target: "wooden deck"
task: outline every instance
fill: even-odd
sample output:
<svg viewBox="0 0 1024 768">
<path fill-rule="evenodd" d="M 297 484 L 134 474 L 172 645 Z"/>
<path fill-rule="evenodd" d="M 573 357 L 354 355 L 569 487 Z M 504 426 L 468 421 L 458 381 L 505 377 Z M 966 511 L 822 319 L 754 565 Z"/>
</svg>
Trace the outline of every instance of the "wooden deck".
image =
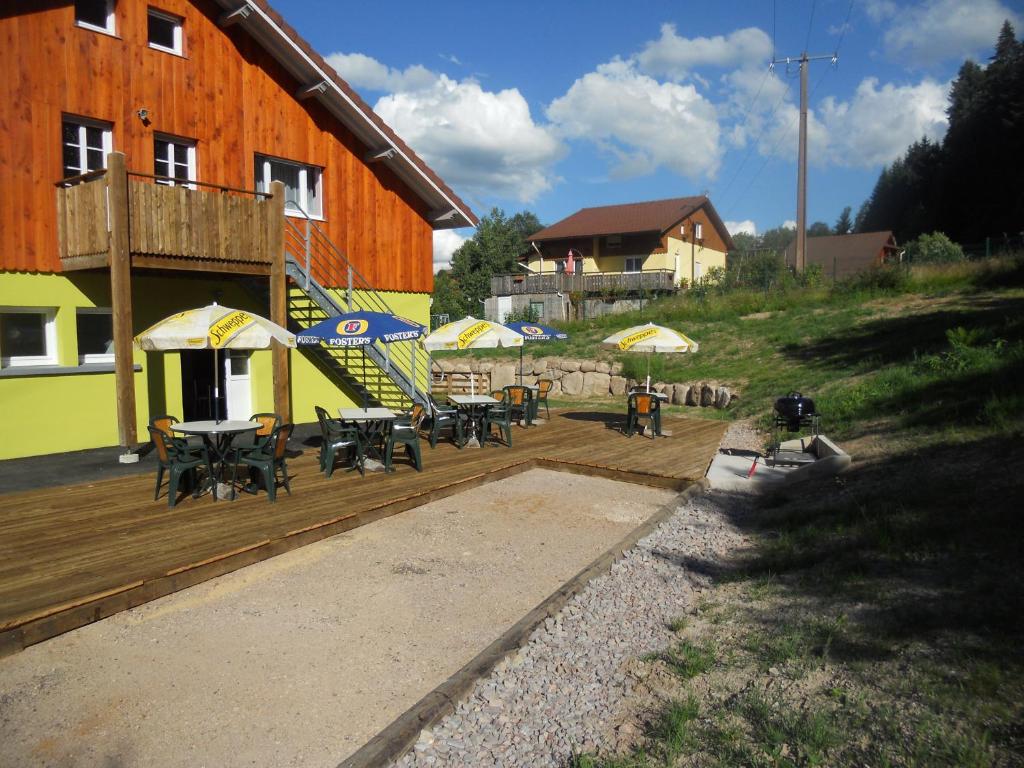
<svg viewBox="0 0 1024 768">
<path fill-rule="evenodd" d="M 671 436 L 652 440 L 639 436 L 627 439 L 620 431 L 623 415 L 585 411 L 553 412 L 551 422 L 527 429 L 513 428 L 513 447 L 456 448 L 446 441 L 433 450 L 424 442 L 424 472 L 418 473 L 407 464 L 398 464 L 394 474 L 336 471 L 329 481 L 319 473 L 316 446 L 294 445 L 303 454 L 289 461 L 292 495 L 279 490 L 277 504 L 270 504 L 263 493 L 229 502 L 187 496 L 170 510 L 165 497 L 153 502 L 153 474 L 0 496 L 0 656 L 91 622 L 258 561 L 426 503 L 537 466 L 680 490 L 704 476 L 725 429 L 725 423 L 665 415 L 663 427 Z"/>
</svg>

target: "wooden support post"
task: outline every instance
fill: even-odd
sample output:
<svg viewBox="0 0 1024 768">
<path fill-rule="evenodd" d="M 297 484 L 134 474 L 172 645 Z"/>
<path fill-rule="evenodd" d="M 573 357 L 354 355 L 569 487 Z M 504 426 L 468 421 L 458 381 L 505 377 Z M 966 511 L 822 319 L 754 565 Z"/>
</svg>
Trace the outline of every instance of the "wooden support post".
<svg viewBox="0 0 1024 768">
<path fill-rule="evenodd" d="M 129 242 L 129 213 L 128 184 L 124 153 L 115 152 L 108 155 L 106 176 L 108 215 L 110 229 L 109 250 L 113 341 L 114 345 L 115 381 L 119 442 L 123 452 L 129 451 L 137 441 L 133 353 L 133 324 L 130 247 Z"/>
<path fill-rule="evenodd" d="M 287 329 L 287 281 L 285 269 L 285 205 L 284 184 L 279 181 L 273 181 L 270 190 L 273 196 L 268 202 L 268 242 L 271 253 L 270 298 L 270 320 Z M 285 423 L 290 422 L 289 350 L 277 341 L 272 341 L 273 386 L 275 410 Z"/>
</svg>

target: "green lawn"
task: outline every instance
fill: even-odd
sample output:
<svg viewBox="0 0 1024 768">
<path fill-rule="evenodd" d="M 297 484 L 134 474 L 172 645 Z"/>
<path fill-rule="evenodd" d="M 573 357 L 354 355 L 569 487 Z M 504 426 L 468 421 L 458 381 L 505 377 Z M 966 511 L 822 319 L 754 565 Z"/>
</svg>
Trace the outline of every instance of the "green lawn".
<svg viewBox="0 0 1024 768">
<path fill-rule="evenodd" d="M 769 296 L 747 293 L 654 303 L 642 319 L 678 327 L 702 343 L 697 355 L 661 357 L 659 378 L 670 381 L 715 379 L 741 392 L 728 416 L 768 417 L 773 398 L 795 388 L 817 400 L 826 432 L 850 451 L 856 462 L 848 474 L 761 500 L 735 521 L 758 545 L 738 560 L 697 612 L 671 627 L 680 633 L 679 645 L 645 661 L 678 677 L 677 690 L 648 721 L 647 734 L 631 753 L 615 757 L 578 756 L 576 766 L 712 765 L 717 766 L 950 766 L 1024 765 L 1023 525 L 1024 487 L 1024 265 L 1011 259 L 918 272 L 892 289 L 862 286 L 796 290 Z M 590 357 L 599 338 L 642 318 L 634 314 L 572 324 L 565 353 Z"/>
</svg>

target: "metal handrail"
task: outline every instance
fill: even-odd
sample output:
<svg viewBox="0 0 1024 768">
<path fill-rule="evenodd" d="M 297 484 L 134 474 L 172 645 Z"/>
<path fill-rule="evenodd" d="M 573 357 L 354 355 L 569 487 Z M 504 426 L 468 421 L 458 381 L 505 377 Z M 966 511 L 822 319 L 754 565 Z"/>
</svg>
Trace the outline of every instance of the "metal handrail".
<svg viewBox="0 0 1024 768">
<path fill-rule="evenodd" d="M 302 226 L 286 218 L 286 250 L 290 250 L 304 277 L 304 289 L 308 296 L 312 285 L 323 291 L 313 276 L 315 271 L 332 272 L 340 265 L 347 274 L 346 302 L 348 311 L 358 308 L 395 314 L 391 307 L 299 204 L 290 200 L 286 205 L 302 217 Z M 429 381 L 430 356 L 412 340 L 387 344 L 374 343 L 372 347 L 378 358 L 383 360 L 383 370 L 393 380 L 403 379 L 411 392 L 407 392 L 415 402 L 417 393 L 426 401 L 428 389 L 421 388 L 417 380 L 422 374 Z"/>
</svg>

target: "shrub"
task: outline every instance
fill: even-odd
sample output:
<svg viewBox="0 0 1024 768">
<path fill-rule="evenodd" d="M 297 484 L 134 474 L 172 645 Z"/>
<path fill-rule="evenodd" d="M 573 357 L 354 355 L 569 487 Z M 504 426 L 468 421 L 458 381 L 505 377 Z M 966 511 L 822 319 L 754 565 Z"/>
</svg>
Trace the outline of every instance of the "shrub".
<svg viewBox="0 0 1024 768">
<path fill-rule="evenodd" d="M 528 305 L 518 309 L 512 310 L 505 315 L 504 323 L 517 322 L 537 323 L 540 319 L 539 314 L 532 306 Z"/>
<path fill-rule="evenodd" d="M 907 258 L 911 263 L 920 264 L 947 264 L 965 261 L 966 257 L 960 245 L 951 241 L 943 232 L 934 232 L 930 234 L 923 234 L 907 245 L 906 254 Z"/>
</svg>

